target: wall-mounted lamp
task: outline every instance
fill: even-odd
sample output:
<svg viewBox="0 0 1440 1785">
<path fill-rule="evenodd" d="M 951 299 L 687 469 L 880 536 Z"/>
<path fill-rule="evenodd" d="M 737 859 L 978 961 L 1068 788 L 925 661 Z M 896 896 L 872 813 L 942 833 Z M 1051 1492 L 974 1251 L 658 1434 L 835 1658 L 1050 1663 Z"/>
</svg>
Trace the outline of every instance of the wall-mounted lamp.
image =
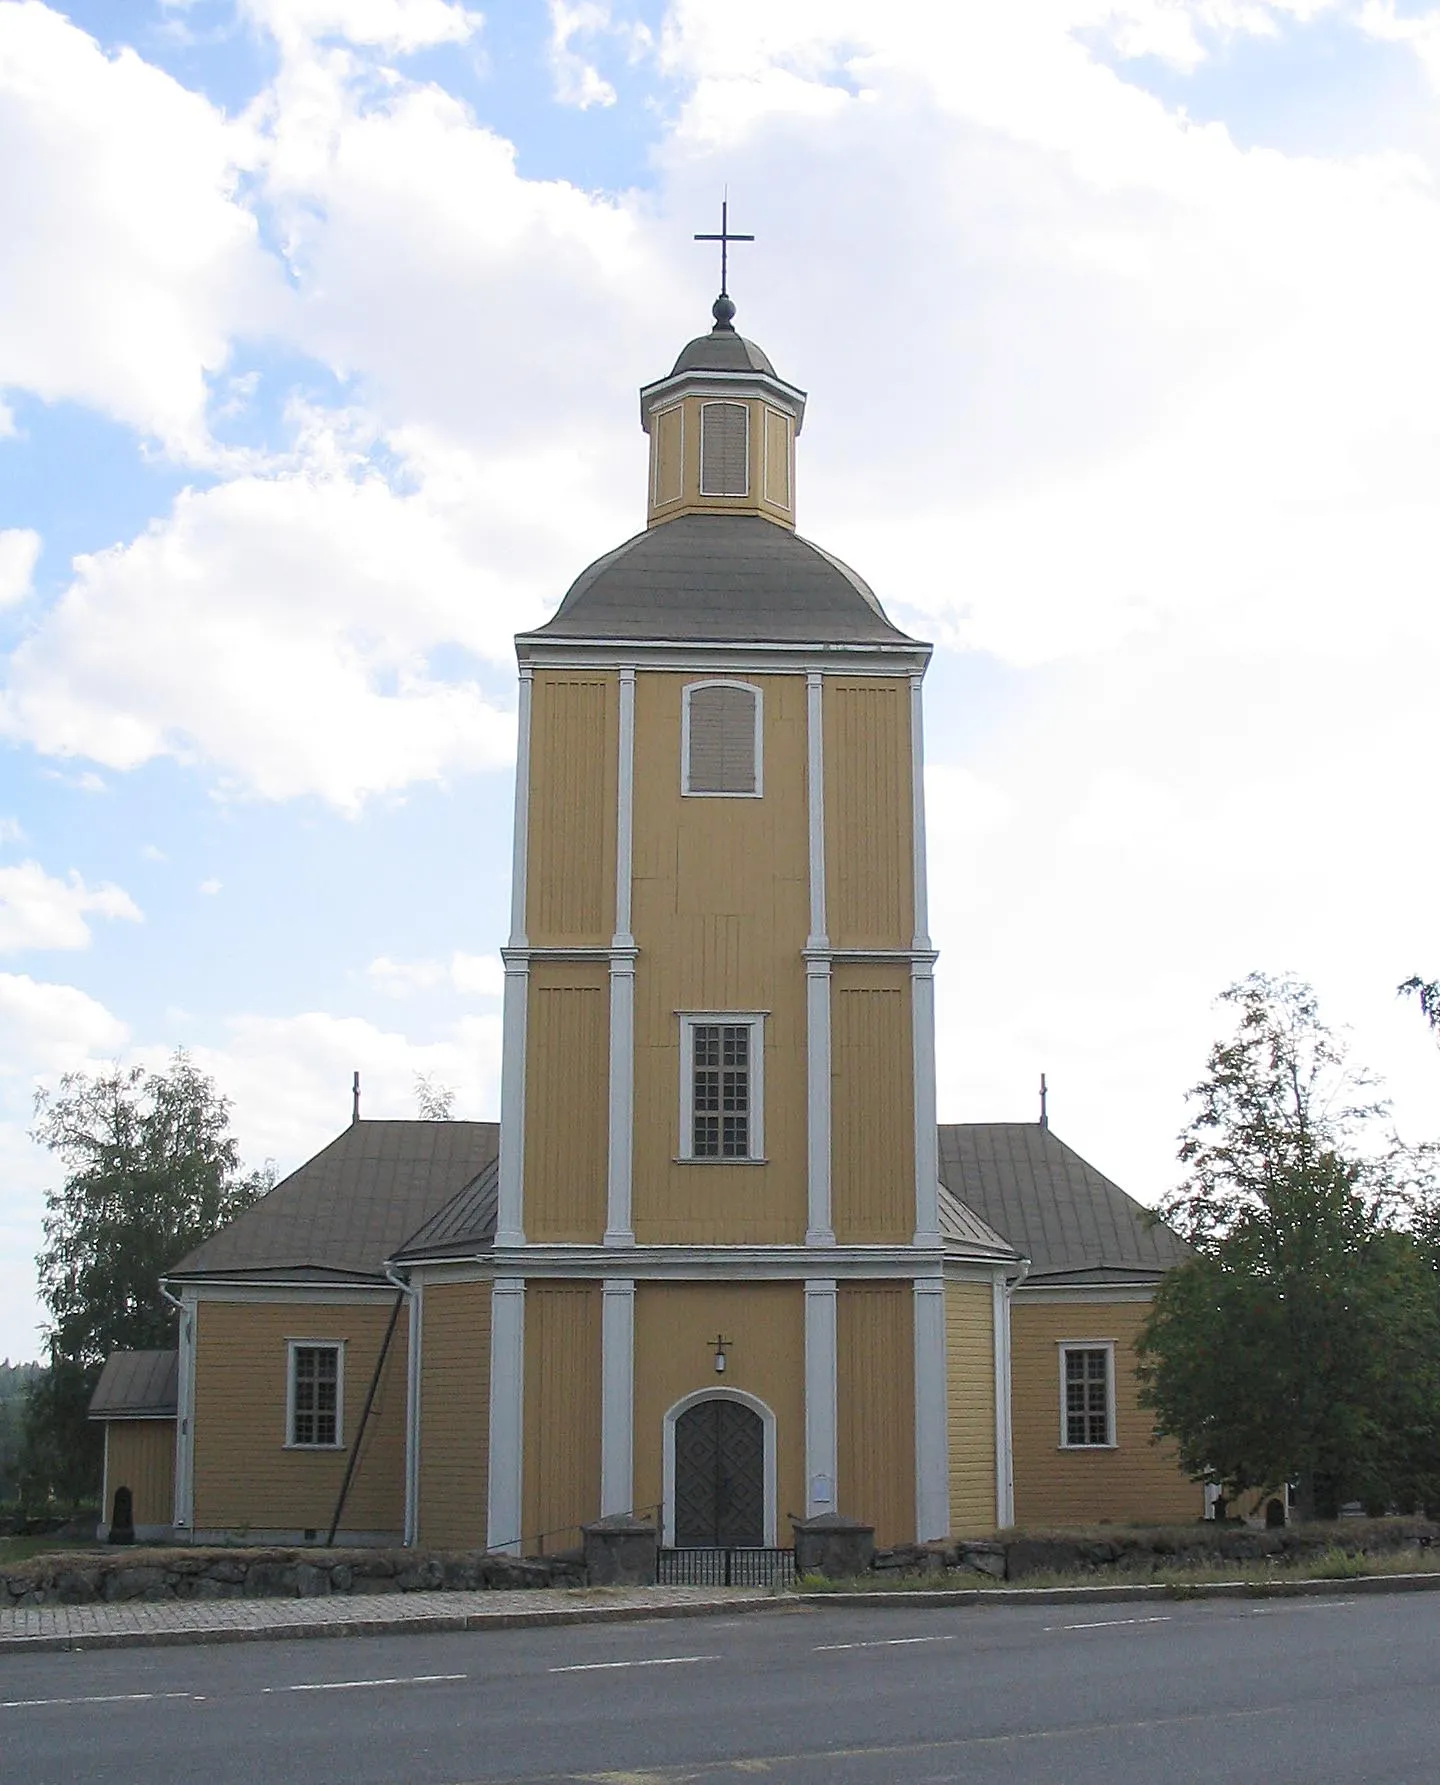
<svg viewBox="0 0 1440 1785">
<path fill-rule="evenodd" d="M 733 1345 L 733 1341 L 727 1338 L 722 1333 L 717 1335 L 713 1342 L 715 1347 L 714 1360 L 714 1367 L 717 1374 L 723 1374 L 727 1367 L 727 1347 Z"/>
</svg>

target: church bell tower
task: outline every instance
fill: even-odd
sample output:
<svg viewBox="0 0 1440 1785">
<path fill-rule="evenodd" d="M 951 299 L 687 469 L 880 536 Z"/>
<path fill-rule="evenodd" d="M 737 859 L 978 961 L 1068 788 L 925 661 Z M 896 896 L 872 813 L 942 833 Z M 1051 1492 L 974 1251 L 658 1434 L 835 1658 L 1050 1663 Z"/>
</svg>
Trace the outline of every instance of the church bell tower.
<svg viewBox="0 0 1440 1785">
<path fill-rule="evenodd" d="M 735 304 L 722 289 L 711 329 L 683 347 L 669 374 L 641 389 L 640 418 L 649 442 L 645 529 L 581 572 L 549 623 L 516 638 L 520 686 L 512 925 L 506 961 L 501 1141 L 490 1341 L 489 1543 L 514 1549 L 602 1514 L 656 1510 L 666 1544 L 775 1545 L 786 1513 L 845 1513 L 875 1523 L 880 1542 L 942 1537 L 964 1511 L 951 1480 L 946 1281 L 958 1273 L 985 1311 L 1003 1259 L 979 1237 L 960 1258 L 942 1239 L 936 1149 L 932 948 L 926 914 L 921 688 L 931 648 L 898 630 L 861 576 L 795 532 L 795 454 L 807 400 L 735 326 Z"/>
</svg>

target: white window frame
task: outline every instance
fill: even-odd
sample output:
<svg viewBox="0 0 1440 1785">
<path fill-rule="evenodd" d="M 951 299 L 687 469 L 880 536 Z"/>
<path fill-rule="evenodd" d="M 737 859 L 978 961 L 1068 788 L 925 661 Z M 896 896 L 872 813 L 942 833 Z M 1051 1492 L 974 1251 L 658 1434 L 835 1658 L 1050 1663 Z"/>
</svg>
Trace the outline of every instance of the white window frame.
<svg viewBox="0 0 1440 1785">
<path fill-rule="evenodd" d="M 678 1162 L 706 1165 L 741 1165 L 764 1162 L 764 1031 L 767 1012 L 705 1011 L 678 1012 L 680 1024 L 680 1121 Z M 694 1151 L 694 1030 L 699 1026 L 716 1024 L 749 1028 L 749 1099 L 747 1153 L 741 1156 L 697 1155 Z"/>
<path fill-rule="evenodd" d="M 346 1367 L 346 1340 L 328 1337 L 286 1339 L 286 1401 L 284 1449 L 303 1451 L 338 1451 L 345 1449 L 344 1394 Z M 295 1422 L 296 1352 L 306 1350 L 332 1350 L 337 1354 L 336 1377 L 336 1437 L 333 1443 L 301 1443 L 294 1438 Z"/>
<path fill-rule="evenodd" d="M 763 729 L 763 710 L 764 690 L 758 684 L 734 678 L 710 678 L 685 684 L 682 695 L 681 730 L 681 796 L 692 798 L 757 799 L 763 797 L 764 786 Z M 690 702 L 693 691 L 713 687 L 730 687 L 744 690 L 753 695 L 755 728 L 754 749 L 755 786 L 752 791 L 727 792 L 722 790 L 692 789 L 690 785 Z"/>
<path fill-rule="evenodd" d="M 1116 1450 L 1115 1339 L 1082 1338 L 1058 1340 L 1059 1408 L 1059 1448 L 1068 1451 Z M 1104 1443 L 1072 1443 L 1068 1436 L 1067 1403 L 1067 1356 L 1072 1351 L 1094 1352 L 1101 1351 L 1106 1354 L 1106 1393 L 1107 1437 Z"/>
<path fill-rule="evenodd" d="M 739 398 L 715 398 L 701 403 L 699 442 L 699 492 L 702 497 L 718 500 L 747 500 L 751 494 L 750 464 L 751 442 L 751 423 L 750 404 Z M 738 407 L 743 411 L 745 427 L 744 446 L 744 462 L 745 474 L 743 490 L 722 492 L 706 489 L 705 444 L 705 411 L 716 406 Z"/>
</svg>

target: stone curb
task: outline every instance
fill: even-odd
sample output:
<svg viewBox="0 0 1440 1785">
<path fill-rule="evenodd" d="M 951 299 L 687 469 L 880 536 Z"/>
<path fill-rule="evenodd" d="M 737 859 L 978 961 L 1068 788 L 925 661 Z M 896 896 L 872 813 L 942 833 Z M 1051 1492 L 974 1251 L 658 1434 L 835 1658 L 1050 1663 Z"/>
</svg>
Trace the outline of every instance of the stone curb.
<svg viewBox="0 0 1440 1785">
<path fill-rule="evenodd" d="M 1149 1583 L 1071 1587 L 768 1593 L 747 1598 L 622 1606 L 597 1605 L 498 1612 L 427 1613 L 410 1617 L 363 1616 L 352 1619 L 312 1620 L 245 1626 L 0 1637 L 0 1654 L 30 1653 L 387 1635 L 460 1633 L 491 1629 L 541 1628 L 596 1623 L 683 1619 L 808 1607 L 889 1610 L 914 1610 L 995 1605 L 1074 1605 L 1216 1598 L 1282 1598 L 1440 1591 L 1440 1574 L 1359 1576 L 1348 1580 L 1244 1581 L 1201 1583 L 1181 1588 Z"/>
<path fill-rule="evenodd" d="M 0 1636 L 0 1654 L 33 1653 L 364 1636 L 455 1633 L 491 1629 L 537 1628 L 580 1624 L 690 1618 L 793 1607 L 795 1595 L 768 1595 L 742 1599 L 680 1602 L 674 1604 L 548 1608 L 531 1611 L 428 1613 L 407 1617 L 376 1615 L 345 1619 L 291 1621 L 245 1626 L 222 1626 L 24 1636 Z"/>
<path fill-rule="evenodd" d="M 1001 1588 L 876 1590 L 847 1592 L 800 1592 L 791 1597 L 810 1606 L 837 1605 L 852 1608 L 915 1609 L 922 1606 L 1051 1605 L 1140 1602 L 1159 1599 L 1180 1602 L 1205 1598 L 1284 1598 L 1341 1595 L 1440 1591 L 1440 1573 L 1361 1576 L 1345 1579 L 1317 1579 L 1196 1583 L 1176 1587 L 1162 1582 L 1051 1588 Z"/>
</svg>

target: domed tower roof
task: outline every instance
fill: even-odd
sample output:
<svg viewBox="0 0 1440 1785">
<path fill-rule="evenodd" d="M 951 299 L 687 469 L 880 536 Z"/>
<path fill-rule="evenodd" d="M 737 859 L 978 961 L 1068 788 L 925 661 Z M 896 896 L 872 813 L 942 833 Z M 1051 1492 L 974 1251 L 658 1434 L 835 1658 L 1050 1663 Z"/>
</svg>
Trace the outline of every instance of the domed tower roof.
<svg viewBox="0 0 1440 1785">
<path fill-rule="evenodd" d="M 738 334 L 733 327 L 735 305 L 728 295 L 722 294 L 713 307 L 715 322 L 710 332 L 692 340 L 680 351 L 670 377 L 693 372 L 760 373 L 776 378 L 774 366 L 759 346 Z"/>
<path fill-rule="evenodd" d="M 691 514 L 637 535 L 583 570 L 571 587 L 554 618 L 530 635 L 538 639 L 781 644 L 913 645 L 914 641 L 892 624 L 866 582 L 843 562 L 791 531 L 758 516 Z"/>
</svg>

